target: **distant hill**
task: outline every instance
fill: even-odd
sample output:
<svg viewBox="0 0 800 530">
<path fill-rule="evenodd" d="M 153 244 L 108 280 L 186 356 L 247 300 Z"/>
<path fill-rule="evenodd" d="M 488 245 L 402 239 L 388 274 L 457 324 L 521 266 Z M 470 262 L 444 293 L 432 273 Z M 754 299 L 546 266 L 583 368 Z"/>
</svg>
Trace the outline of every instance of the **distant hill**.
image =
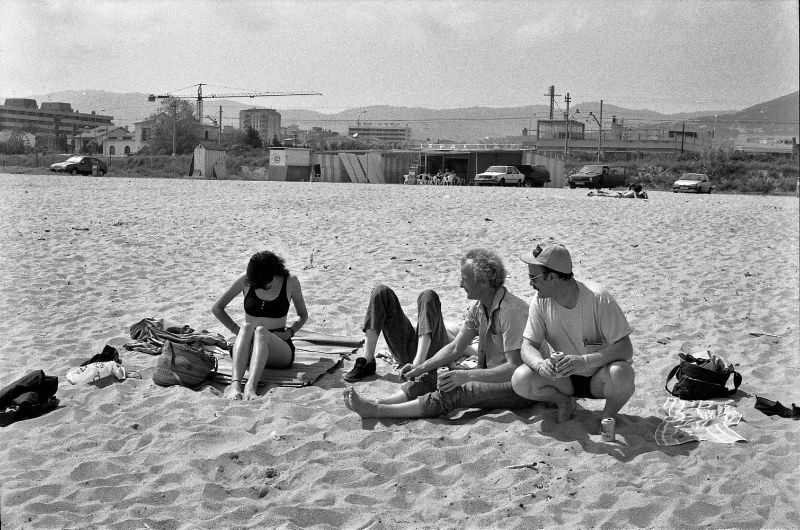
<svg viewBox="0 0 800 530">
<path fill-rule="evenodd" d="M 327 114 L 305 109 L 278 109 L 282 116 L 282 125 L 298 124 L 304 130 L 315 126 L 342 133 L 358 122 L 376 124 L 391 123 L 412 128 L 412 138 L 426 140 L 478 141 L 486 137 L 495 138 L 520 135 L 523 128 L 535 129 L 536 120 L 549 118 L 549 105 L 531 105 L 520 107 L 500 108 L 474 107 L 451 109 L 433 109 L 414 107 L 374 106 L 352 108 L 333 114 Z M 706 111 L 689 113 L 665 114 L 645 109 L 629 109 L 604 102 L 603 119 L 607 124 L 613 115 L 630 127 L 657 125 L 665 127 L 691 121 L 688 127 L 716 128 L 718 138 L 748 132 L 766 135 L 797 135 L 797 123 L 800 112 L 799 92 L 794 93 L 739 111 Z M 161 100 L 149 102 L 145 93 L 116 93 L 97 90 L 68 90 L 33 97 L 39 102 L 57 101 L 70 103 L 74 109 L 84 112 L 96 112 L 113 116 L 116 124 L 130 126 L 146 118 L 158 109 Z M 219 99 L 204 99 L 204 113 L 217 119 L 220 105 L 223 110 L 223 124 L 237 126 L 239 110 L 255 107 L 237 100 Z M 588 116 L 589 110 L 599 116 L 599 102 L 585 102 L 572 105 L 570 112 L 581 109 L 574 119 L 592 121 Z M 560 111 L 556 110 L 555 118 L 560 117 Z"/>
</svg>

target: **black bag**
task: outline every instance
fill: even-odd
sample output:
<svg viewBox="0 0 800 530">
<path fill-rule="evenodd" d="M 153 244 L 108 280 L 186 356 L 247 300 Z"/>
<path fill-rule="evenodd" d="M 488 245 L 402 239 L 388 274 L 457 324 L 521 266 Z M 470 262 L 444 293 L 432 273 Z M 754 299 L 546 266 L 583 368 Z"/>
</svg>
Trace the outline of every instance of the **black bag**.
<svg viewBox="0 0 800 530">
<path fill-rule="evenodd" d="M 58 378 L 54 376 L 48 376 L 41 370 L 35 370 L 8 385 L 0 389 L 0 426 L 4 427 L 19 420 L 38 417 L 57 408 L 59 401 L 55 396 L 58 388 Z"/>
<path fill-rule="evenodd" d="M 164 344 L 153 375 L 153 381 L 160 386 L 182 385 L 193 389 L 199 386 L 214 373 L 217 371 L 217 360 L 215 356 L 188 344 L 176 343 L 166 340 Z"/>
<path fill-rule="evenodd" d="M 690 354 L 680 353 L 681 362 L 670 371 L 665 384 L 666 390 L 672 395 L 685 400 L 702 400 L 730 396 L 736 392 L 742 381 L 742 377 L 731 364 L 724 368 L 724 364 L 716 357 L 717 363 L 712 362 L 708 359 L 694 357 Z M 729 390 L 726 385 L 731 374 L 733 374 L 734 388 Z M 667 385 L 674 376 L 676 381 L 671 390 Z M 703 366 L 711 366 L 715 369 L 707 368 Z"/>
</svg>

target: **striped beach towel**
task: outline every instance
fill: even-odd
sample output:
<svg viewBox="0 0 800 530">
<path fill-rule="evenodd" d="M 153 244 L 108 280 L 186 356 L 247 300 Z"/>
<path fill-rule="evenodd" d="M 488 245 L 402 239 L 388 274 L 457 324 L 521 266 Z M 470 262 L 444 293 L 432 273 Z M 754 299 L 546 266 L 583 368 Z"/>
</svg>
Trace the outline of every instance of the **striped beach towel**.
<svg viewBox="0 0 800 530">
<path fill-rule="evenodd" d="M 720 443 L 730 443 L 747 440 L 730 428 L 740 422 L 742 415 L 735 407 L 732 400 L 684 400 L 670 396 L 662 407 L 668 415 L 657 428 L 655 434 L 656 443 L 663 446 L 678 445 L 689 442 L 705 440 Z"/>
</svg>

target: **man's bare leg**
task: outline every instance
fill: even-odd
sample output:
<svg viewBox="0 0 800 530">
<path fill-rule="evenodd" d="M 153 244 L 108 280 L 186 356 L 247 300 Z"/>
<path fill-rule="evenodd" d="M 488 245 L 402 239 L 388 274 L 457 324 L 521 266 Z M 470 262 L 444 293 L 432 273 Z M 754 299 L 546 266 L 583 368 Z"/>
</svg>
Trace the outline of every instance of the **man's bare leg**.
<svg viewBox="0 0 800 530">
<path fill-rule="evenodd" d="M 378 339 L 380 334 L 379 330 L 373 329 L 365 329 L 365 334 L 364 357 L 368 363 L 374 361 L 376 348 Z"/>
<path fill-rule="evenodd" d="M 605 405 L 603 411 L 602 418 L 615 418 L 619 411 L 629 400 L 632 396 L 635 390 L 635 374 L 630 364 L 623 361 L 618 361 L 610 364 L 598 371 L 595 377 L 599 379 L 601 390 L 597 394 L 605 398 Z"/>
<path fill-rule="evenodd" d="M 363 418 L 419 418 L 423 417 L 423 410 L 418 400 L 414 400 L 391 404 L 383 404 L 378 402 L 374 402 L 361 397 L 352 386 L 343 392 L 344 401 L 346 406 Z"/>
<path fill-rule="evenodd" d="M 408 402 L 409 400 L 408 396 L 401 390 L 387 397 L 376 400 L 378 404 L 396 404 Z"/>
</svg>

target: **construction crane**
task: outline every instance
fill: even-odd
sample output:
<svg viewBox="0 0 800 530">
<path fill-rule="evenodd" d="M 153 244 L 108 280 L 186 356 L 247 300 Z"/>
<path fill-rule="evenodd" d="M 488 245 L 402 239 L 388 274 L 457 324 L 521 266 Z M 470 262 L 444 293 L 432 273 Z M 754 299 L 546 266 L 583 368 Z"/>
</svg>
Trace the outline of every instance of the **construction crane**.
<svg viewBox="0 0 800 530">
<path fill-rule="evenodd" d="M 247 97 L 251 98 L 260 97 L 277 97 L 290 96 L 323 95 L 318 92 L 243 92 L 227 94 L 208 94 L 204 95 L 201 87 L 208 84 L 200 83 L 197 86 L 197 97 L 196 95 L 198 118 L 202 124 L 203 116 L 203 99 L 220 98 L 232 98 Z M 169 94 L 164 94 L 160 95 L 150 94 L 147 101 L 154 101 L 157 99 L 169 99 L 173 98 L 182 99 L 194 99 L 196 96 L 184 96 Z"/>
</svg>

